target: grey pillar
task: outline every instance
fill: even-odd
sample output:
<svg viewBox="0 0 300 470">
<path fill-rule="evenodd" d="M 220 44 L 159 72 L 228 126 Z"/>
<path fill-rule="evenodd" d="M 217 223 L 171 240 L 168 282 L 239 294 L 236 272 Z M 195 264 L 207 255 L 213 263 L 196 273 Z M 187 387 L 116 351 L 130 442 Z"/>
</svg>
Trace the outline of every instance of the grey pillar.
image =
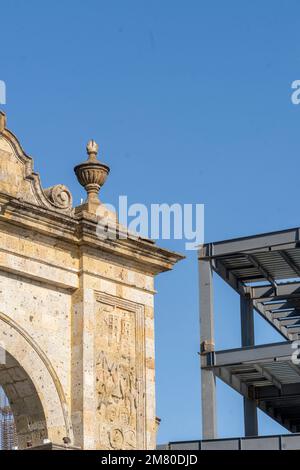
<svg viewBox="0 0 300 470">
<path fill-rule="evenodd" d="M 252 300 L 249 296 L 245 296 L 241 295 L 240 300 L 241 310 L 241 337 L 242 347 L 250 346 L 254 346 L 255 342 L 254 331 L 254 319 L 253 304 Z M 255 401 L 248 398 L 244 397 L 244 418 L 245 436 L 258 436 L 258 430 L 257 409 Z"/>
<path fill-rule="evenodd" d="M 214 328 L 213 305 L 213 295 L 212 274 L 212 270 L 210 261 L 200 259 L 199 264 L 200 288 L 200 328 L 201 366 L 206 363 L 205 355 L 214 350 Z M 213 371 L 201 368 L 201 384 L 202 406 L 202 433 L 203 439 L 212 439 L 217 437 L 216 401 L 216 388 L 215 377 Z"/>
</svg>

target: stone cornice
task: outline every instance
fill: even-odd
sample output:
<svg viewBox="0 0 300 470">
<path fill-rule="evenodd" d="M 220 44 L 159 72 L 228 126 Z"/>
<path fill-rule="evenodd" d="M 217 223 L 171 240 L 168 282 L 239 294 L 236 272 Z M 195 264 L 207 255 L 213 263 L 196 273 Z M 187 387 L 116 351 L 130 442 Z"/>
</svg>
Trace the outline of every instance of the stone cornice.
<svg viewBox="0 0 300 470">
<path fill-rule="evenodd" d="M 109 171 L 108 167 L 97 160 L 98 145 L 93 141 L 88 142 L 87 151 L 89 156 L 88 161 L 76 166 L 75 170 L 80 181 L 86 188 L 89 195 L 88 202 L 74 209 L 72 205 L 72 195 L 64 185 L 59 185 L 46 189 L 42 188 L 39 175 L 33 171 L 33 159 L 26 154 L 17 138 L 6 126 L 6 115 L 0 111 L 0 149 L 2 178 L 0 182 L 0 221 L 41 233 L 49 237 L 65 241 L 80 248 L 82 257 L 86 254 L 86 249 L 93 249 L 100 259 L 105 254 L 116 260 L 122 258 L 122 262 L 148 274 L 155 274 L 172 269 L 173 265 L 184 257 L 182 255 L 160 248 L 152 241 L 127 233 L 125 228 L 117 224 L 117 237 L 101 239 L 97 230 L 101 219 L 96 216 L 101 205 L 97 195 L 100 188 L 104 182 Z M 125 233 L 126 237 L 118 236 Z"/>
<path fill-rule="evenodd" d="M 18 199 L 12 198 L 4 194 L 0 194 L 0 204 L 1 208 L 0 219 L 2 223 L 7 222 L 9 231 L 9 224 L 17 225 L 19 227 L 40 233 L 51 238 L 62 240 L 71 244 L 79 246 L 83 254 L 89 249 L 93 249 L 93 256 L 99 256 L 99 260 L 104 254 L 109 255 L 117 259 L 119 258 L 126 259 L 129 265 L 136 269 L 151 274 L 155 274 L 172 269 L 175 263 L 185 257 L 183 255 L 159 247 L 151 240 L 134 237 L 129 234 L 127 239 L 123 239 L 117 238 L 116 240 L 108 239 L 103 240 L 98 237 L 96 231 L 98 221 L 96 216 L 84 211 L 77 215 L 68 215 L 59 213 L 53 210 L 43 208 Z"/>
</svg>

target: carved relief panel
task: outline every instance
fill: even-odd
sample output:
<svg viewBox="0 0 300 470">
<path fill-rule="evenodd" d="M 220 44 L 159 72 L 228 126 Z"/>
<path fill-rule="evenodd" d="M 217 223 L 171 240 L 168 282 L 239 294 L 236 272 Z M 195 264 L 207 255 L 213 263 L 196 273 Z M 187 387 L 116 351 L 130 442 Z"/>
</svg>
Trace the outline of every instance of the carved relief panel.
<svg viewBox="0 0 300 470">
<path fill-rule="evenodd" d="M 144 310 L 142 305 L 122 300 L 106 294 L 97 294 L 96 298 L 97 302 L 95 347 L 96 369 L 97 415 L 99 430 L 99 449 L 145 449 L 145 345 Z"/>
</svg>

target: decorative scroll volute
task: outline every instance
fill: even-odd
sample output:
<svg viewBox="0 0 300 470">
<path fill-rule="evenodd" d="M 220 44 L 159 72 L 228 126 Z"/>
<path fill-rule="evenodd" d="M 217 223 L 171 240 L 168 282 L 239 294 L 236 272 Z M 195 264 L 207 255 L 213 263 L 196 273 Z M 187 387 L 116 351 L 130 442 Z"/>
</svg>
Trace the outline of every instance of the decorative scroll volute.
<svg viewBox="0 0 300 470">
<path fill-rule="evenodd" d="M 60 184 L 46 189 L 43 191 L 51 203 L 52 204 L 56 207 L 60 209 L 67 209 L 72 207 L 72 195 L 68 188 L 64 185 Z"/>
<path fill-rule="evenodd" d="M 15 135 L 6 128 L 6 117 L 4 113 L 0 111 L 0 193 L 4 194 L 22 201 L 29 203 L 45 208 L 69 214 L 73 214 L 72 203 L 72 196 L 69 190 L 64 185 L 60 184 L 47 189 L 43 191 L 39 175 L 33 171 L 33 159 L 25 153 L 21 145 Z"/>
</svg>

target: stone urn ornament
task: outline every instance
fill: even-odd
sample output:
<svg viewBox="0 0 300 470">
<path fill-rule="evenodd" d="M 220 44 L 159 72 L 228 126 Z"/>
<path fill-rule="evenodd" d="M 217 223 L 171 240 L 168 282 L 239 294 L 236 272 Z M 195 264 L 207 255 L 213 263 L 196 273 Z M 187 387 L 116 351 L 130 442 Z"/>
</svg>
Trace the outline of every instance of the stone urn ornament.
<svg viewBox="0 0 300 470">
<path fill-rule="evenodd" d="M 108 166 L 100 162 L 97 158 L 99 146 L 94 140 L 90 140 L 86 147 L 88 157 L 87 161 L 77 165 L 74 169 L 75 173 L 80 184 L 83 186 L 87 193 L 87 199 L 84 204 L 80 206 L 80 210 L 86 210 L 91 213 L 96 214 L 101 203 L 98 196 L 100 189 L 105 182 L 110 170 Z"/>
</svg>

